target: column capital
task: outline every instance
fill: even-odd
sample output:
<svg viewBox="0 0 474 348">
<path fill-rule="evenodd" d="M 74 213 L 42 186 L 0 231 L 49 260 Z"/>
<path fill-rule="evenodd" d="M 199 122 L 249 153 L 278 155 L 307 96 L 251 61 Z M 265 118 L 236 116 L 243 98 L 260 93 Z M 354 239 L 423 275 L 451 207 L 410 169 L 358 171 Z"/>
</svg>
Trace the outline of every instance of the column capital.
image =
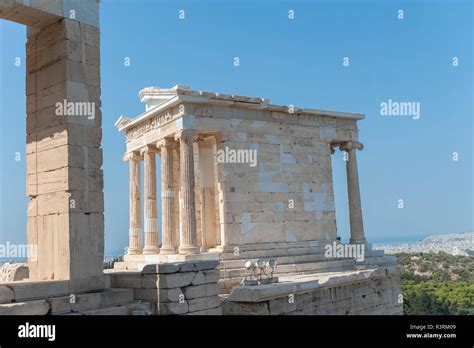
<svg viewBox="0 0 474 348">
<path fill-rule="evenodd" d="M 134 152 L 129 152 L 124 154 L 122 160 L 125 162 L 127 162 L 131 160 L 143 160 L 143 156 L 138 152 L 136 151 L 132 151 Z"/>
<path fill-rule="evenodd" d="M 140 149 L 140 155 L 142 155 L 142 156 L 146 153 L 154 153 L 158 152 L 158 149 L 153 145 L 149 144 Z"/>
<path fill-rule="evenodd" d="M 156 146 L 157 148 L 166 147 L 172 147 L 177 145 L 176 141 L 175 141 L 174 137 L 165 137 L 157 141 Z"/>
<path fill-rule="evenodd" d="M 346 142 L 342 142 L 339 147 L 341 151 L 349 151 L 354 149 L 359 150 L 363 150 L 364 146 L 362 143 L 355 141 L 348 141 Z"/>
<path fill-rule="evenodd" d="M 193 141 L 197 140 L 199 136 L 199 132 L 197 130 L 185 129 L 181 129 L 175 133 L 175 140 L 185 139 L 189 139 L 189 138 Z"/>
</svg>

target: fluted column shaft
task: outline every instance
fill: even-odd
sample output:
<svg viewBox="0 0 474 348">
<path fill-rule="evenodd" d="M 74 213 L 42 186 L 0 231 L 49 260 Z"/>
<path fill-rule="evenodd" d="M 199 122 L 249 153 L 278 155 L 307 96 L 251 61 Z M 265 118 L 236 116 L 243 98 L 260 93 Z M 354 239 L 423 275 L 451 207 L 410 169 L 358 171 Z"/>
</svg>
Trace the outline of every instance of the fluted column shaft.
<svg viewBox="0 0 474 348">
<path fill-rule="evenodd" d="M 142 253 L 142 220 L 141 197 L 141 170 L 140 172 L 141 157 L 137 154 L 131 153 L 126 155 L 125 160 L 128 160 L 130 169 L 129 200 L 130 198 L 129 235 L 129 243 L 128 254 L 133 255 Z"/>
<path fill-rule="evenodd" d="M 161 190 L 162 212 L 162 241 L 161 254 L 174 254 L 177 250 L 174 224 L 175 220 L 174 211 L 174 189 L 173 185 L 174 181 L 173 174 L 173 147 L 175 143 L 172 139 L 166 138 L 156 144 L 161 148 L 161 154 L 160 158 L 161 166 Z"/>
<path fill-rule="evenodd" d="M 351 232 L 350 243 L 353 244 L 366 243 L 364 232 L 363 223 L 360 192 L 358 171 L 356 154 L 356 150 L 363 150 L 363 144 L 353 141 L 349 141 L 341 144 L 340 149 L 347 152 L 348 155 L 346 163 L 347 179 L 348 195 L 350 222 L 350 228 Z"/>
<path fill-rule="evenodd" d="M 184 130 L 177 134 L 180 144 L 180 215 L 182 220 L 182 224 L 180 234 L 180 241 L 179 252 L 182 254 L 188 254 L 198 252 L 197 241 L 196 226 L 195 194 L 194 189 L 195 185 L 194 172 L 193 142 L 197 135 L 196 131 Z"/>
<path fill-rule="evenodd" d="M 144 196 L 145 202 L 144 206 L 145 210 L 145 240 L 143 254 L 155 254 L 159 253 L 158 227 L 157 212 L 157 201 L 156 178 L 156 148 L 150 146 L 146 146 L 143 151 L 144 159 Z"/>
</svg>

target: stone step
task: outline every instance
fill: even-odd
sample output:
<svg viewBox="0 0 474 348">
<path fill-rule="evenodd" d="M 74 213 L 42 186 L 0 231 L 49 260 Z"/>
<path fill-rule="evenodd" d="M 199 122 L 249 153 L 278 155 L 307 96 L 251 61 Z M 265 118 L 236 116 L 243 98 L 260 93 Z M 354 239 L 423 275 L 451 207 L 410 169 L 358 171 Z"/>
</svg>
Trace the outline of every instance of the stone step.
<svg viewBox="0 0 474 348">
<path fill-rule="evenodd" d="M 324 272 L 329 270 L 340 269 L 354 269 L 355 265 L 354 259 L 338 259 L 336 260 L 330 260 L 310 262 L 300 263 L 284 264 L 278 265 L 274 274 L 276 276 L 284 274 L 303 274 L 303 272 Z M 220 279 L 222 280 L 236 278 L 241 278 L 245 276 L 246 272 L 245 268 L 241 268 L 227 269 L 220 269 Z"/>
<path fill-rule="evenodd" d="M 43 300 L 35 300 L 23 302 L 19 302 L 0 304 L 0 315 L 44 315 L 48 314 L 50 307 L 46 300 L 42 299 Z"/>
<path fill-rule="evenodd" d="M 152 306 L 150 303 L 138 301 L 131 301 L 133 302 L 124 303 L 118 306 L 110 306 L 102 308 L 94 309 L 83 310 L 76 312 L 71 313 L 67 315 L 132 315 L 134 311 L 141 310 L 145 309 L 152 313 Z"/>
<path fill-rule="evenodd" d="M 114 270 L 130 270 L 134 271 L 141 270 L 143 267 L 143 262 L 115 262 L 114 265 Z"/>
<path fill-rule="evenodd" d="M 47 299 L 51 308 L 51 314 L 65 314 L 70 312 L 86 310 L 118 305 L 131 302 L 134 300 L 134 294 L 132 289 L 106 289 L 102 291 L 78 294 L 73 294 L 68 296 L 56 297 Z"/>
<path fill-rule="evenodd" d="M 7 286 L 14 294 L 14 299 L 16 302 L 29 301 L 39 299 L 44 299 L 49 297 L 60 296 L 65 296 L 69 294 L 69 281 L 65 280 L 44 280 L 38 281 L 22 280 L 24 281 L 19 281 L 4 283 L 0 284 L 3 286 Z"/>
<path fill-rule="evenodd" d="M 260 249 L 262 250 L 254 250 L 244 251 L 242 250 L 237 253 L 221 253 L 220 258 L 222 260 L 234 260 L 254 258 L 269 258 L 300 255 L 319 254 L 324 253 L 324 249 L 325 245 L 318 245 L 320 246 L 310 247 L 286 248 L 275 249 L 271 250 Z"/>
<path fill-rule="evenodd" d="M 324 261 L 327 260 L 324 254 L 318 253 L 319 254 L 314 253 L 314 254 L 299 255 L 293 256 L 279 256 L 273 257 L 277 262 L 277 268 L 279 264 L 280 265 L 300 263 Z M 219 269 L 225 270 L 236 269 L 245 267 L 245 263 L 248 259 L 240 259 L 238 260 L 227 260 L 221 261 L 220 266 L 219 264 Z M 257 259 L 249 259 L 251 260 L 255 260 Z"/>
</svg>

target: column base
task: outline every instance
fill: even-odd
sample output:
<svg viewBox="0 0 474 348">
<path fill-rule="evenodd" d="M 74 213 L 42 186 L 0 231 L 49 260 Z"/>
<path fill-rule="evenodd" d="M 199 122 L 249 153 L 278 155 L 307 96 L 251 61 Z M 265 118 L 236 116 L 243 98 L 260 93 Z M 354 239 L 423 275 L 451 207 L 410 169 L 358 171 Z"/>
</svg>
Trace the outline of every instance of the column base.
<svg viewBox="0 0 474 348">
<path fill-rule="evenodd" d="M 142 254 L 142 249 L 140 248 L 128 248 L 127 255 L 137 255 Z"/>
<path fill-rule="evenodd" d="M 160 252 L 160 251 L 159 247 L 153 246 L 149 247 L 145 247 L 142 252 L 142 253 L 146 255 L 155 254 L 159 254 Z"/>
<path fill-rule="evenodd" d="M 182 246 L 184 247 L 179 247 L 179 254 L 195 254 L 200 253 L 200 248 L 196 246 Z"/>
<path fill-rule="evenodd" d="M 164 255 L 177 254 L 177 249 L 176 247 L 168 246 L 164 246 L 166 247 L 162 247 L 160 251 L 160 254 Z"/>
</svg>

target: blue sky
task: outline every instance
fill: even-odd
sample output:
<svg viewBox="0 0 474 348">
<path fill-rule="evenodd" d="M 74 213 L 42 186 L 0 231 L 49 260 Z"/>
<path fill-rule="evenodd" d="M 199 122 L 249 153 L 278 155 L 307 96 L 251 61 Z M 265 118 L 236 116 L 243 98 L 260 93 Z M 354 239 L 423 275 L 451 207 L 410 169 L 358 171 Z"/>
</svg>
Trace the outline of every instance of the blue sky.
<svg viewBox="0 0 474 348">
<path fill-rule="evenodd" d="M 101 60 L 105 202 L 106 253 L 125 247 L 128 242 L 128 165 L 121 160 L 125 149 L 123 136 L 113 126 L 119 115 L 136 116 L 144 110 L 136 94 L 145 86 L 171 87 L 176 84 L 189 85 L 195 89 L 270 98 L 272 103 L 367 114 L 366 119 L 359 122 L 360 138 L 366 149 L 357 153 L 366 236 L 373 242 L 417 239 L 422 235 L 473 231 L 473 51 L 473 9 L 470 1 L 199 1 L 102 0 L 101 5 Z M 25 27 L 2 20 L 0 24 L 0 94 L 1 98 L 0 137 L 0 242 L 26 242 L 25 150 Z M 345 170 L 342 156 L 339 152 L 333 159 L 338 233 L 346 241 L 349 233 Z M 380 116 L 380 103 L 389 100 L 421 103 L 421 118 Z M 233 57 L 240 57 L 240 67 L 233 67 Z M 452 67 L 452 57 L 459 57 L 459 67 Z M 185 10 L 185 20 L 178 19 L 179 9 Z M 404 10 L 404 20 L 397 19 L 398 9 Z M 295 10 L 295 19 L 288 19 L 288 10 Z M 343 57 L 349 57 L 349 67 L 342 66 Z M 404 209 L 397 208 L 398 199 L 404 199 Z M 20 57 L 23 65 L 15 67 L 15 57 Z M 452 161 L 453 152 L 459 152 L 459 161 Z M 15 152 L 21 152 L 21 161 L 15 161 Z M 126 57 L 130 58 L 130 67 L 123 65 Z"/>
</svg>

